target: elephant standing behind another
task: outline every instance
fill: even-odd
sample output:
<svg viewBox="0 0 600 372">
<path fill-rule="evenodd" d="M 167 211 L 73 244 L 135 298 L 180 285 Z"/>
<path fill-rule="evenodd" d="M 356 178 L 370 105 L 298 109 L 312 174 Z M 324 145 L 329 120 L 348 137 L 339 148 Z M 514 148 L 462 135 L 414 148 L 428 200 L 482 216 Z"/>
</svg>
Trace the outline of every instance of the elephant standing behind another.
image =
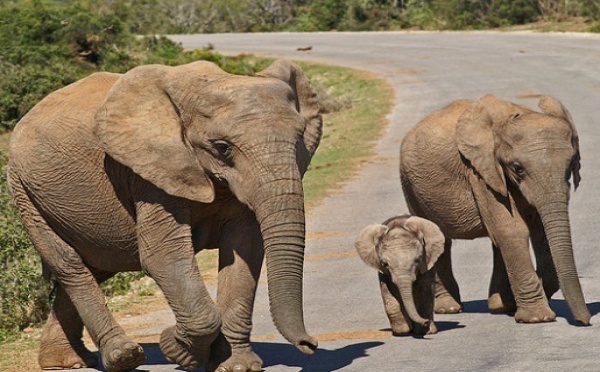
<svg viewBox="0 0 600 372">
<path fill-rule="evenodd" d="M 280 59 L 255 77 L 229 75 L 211 63 L 199 62 L 177 67 L 155 65 L 138 67 L 125 74 L 97 73 L 49 95 L 20 121 L 12 136 L 8 173 L 9 187 L 26 229 L 46 268 L 58 284 L 56 299 L 42 336 L 39 360 L 42 369 L 57 369 L 96 365 L 95 356 L 85 348 L 81 339 L 84 324 L 100 351 L 104 365 L 110 371 L 132 370 L 144 361 L 143 350 L 128 338 L 107 309 L 98 284 L 120 271 L 143 270 L 157 282 L 175 314 L 176 325 L 163 331 L 159 345 L 168 359 L 188 369 L 198 367 L 231 371 L 260 371 L 263 362 L 251 349 L 249 339 L 256 286 L 265 251 L 271 310 L 275 324 L 284 337 L 306 353 L 312 354 L 318 342 L 306 333 L 303 319 L 302 288 L 305 223 L 302 177 L 320 141 L 322 121 L 316 97 L 300 67 Z M 210 247 L 219 247 L 219 279 L 216 305 L 207 291 L 195 260 L 195 252 Z"/>
<path fill-rule="evenodd" d="M 576 189 L 579 183 L 580 156 L 577 133 L 571 116 L 562 103 L 551 97 L 543 96 L 538 103 L 543 113 L 488 95 L 478 101 L 460 100 L 428 116 L 415 126 L 403 139 L 400 154 L 400 176 L 406 202 L 412 214 L 431 220 L 439 226 L 446 236 L 445 249 L 437 264 L 436 312 L 458 312 L 461 308 L 458 286 L 452 274 L 451 257 L 451 239 L 471 239 L 487 236 L 491 238 L 494 255 L 494 267 L 489 292 L 488 307 L 493 311 L 516 311 L 515 318 L 518 322 L 552 322 L 556 315 L 549 307 L 548 300 L 560 287 L 577 322 L 589 324 L 590 319 L 579 281 L 573 253 L 568 207 L 571 177 Z M 537 276 L 530 256 L 529 247 L 530 238 L 536 258 Z"/>
</svg>

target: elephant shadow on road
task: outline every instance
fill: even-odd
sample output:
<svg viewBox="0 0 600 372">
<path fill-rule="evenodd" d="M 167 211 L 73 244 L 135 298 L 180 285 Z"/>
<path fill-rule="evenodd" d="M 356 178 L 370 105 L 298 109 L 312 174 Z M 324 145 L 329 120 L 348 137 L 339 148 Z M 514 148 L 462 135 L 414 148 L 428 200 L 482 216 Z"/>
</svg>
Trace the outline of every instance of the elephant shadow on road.
<svg viewBox="0 0 600 372">
<path fill-rule="evenodd" d="M 570 325 L 581 325 L 574 320 L 567 303 L 565 299 L 551 299 L 549 302 L 551 308 L 556 314 L 558 318 L 565 318 Z M 469 301 L 463 302 L 463 312 L 468 313 L 490 313 L 487 306 L 487 300 L 477 300 L 473 301 Z M 588 309 L 592 317 L 600 313 L 600 302 L 587 303 Z M 507 313 L 506 315 L 514 316 L 514 313 Z"/>
<path fill-rule="evenodd" d="M 372 342 L 364 342 L 345 346 L 341 348 L 333 350 L 328 350 L 320 348 L 310 357 L 300 353 L 293 345 L 285 344 L 261 342 L 253 342 L 252 345 L 254 351 L 262 358 L 264 363 L 263 367 L 267 367 L 281 365 L 292 367 L 299 367 L 301 371 L 321 372 L 337 370 L 351 364 L 354 360 L 368 356 L 367 350 L 385 344 L 377 340 Z M 167 365 L 173 365 L 164 356 L 161 351 L 158 343 L 146 343 L 141 345 L 143 348 L 147 358 L 144 364 L 133 371 L 142 372 L 147 371 L 146 366 Z M 96 368 L 100 371 L 107 371 L 101 366 Z M 185 371 L 181 368 L 175 367 L 174 371 Z M 203 369 L 197 369 L 198 372 L 205 370 Z"/>
<path fill-rule="evenodd" d="M 253 350 L 263 359 L 264 367 L 283 365 L 293 367 L 301 367 L 300 371 L 322 372 L 337 370 L 351 364 L 354 360 L 368 356 L 367 350 L 385 344 L 377 340 L 370 342 L 365 342 L 348 345 L 338 349 L 330 350 L 319 348 L 311 357 L 301 354 L 293 345 L 275 343 L 257 342 L 252 343 Z"/>
</svg>

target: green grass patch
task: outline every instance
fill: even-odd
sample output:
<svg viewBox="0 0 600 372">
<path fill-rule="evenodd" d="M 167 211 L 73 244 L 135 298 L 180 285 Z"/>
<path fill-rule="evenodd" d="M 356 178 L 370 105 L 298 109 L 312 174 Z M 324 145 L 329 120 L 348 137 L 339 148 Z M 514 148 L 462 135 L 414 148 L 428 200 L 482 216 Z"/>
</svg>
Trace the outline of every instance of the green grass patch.
<svg viewBox="0 0 600 372">
<path fill-rule="evenodd" d="M 393 102 L 393 89 L 385 82 L 366 72 L 345 68 L 313 64 L 301 64 L 304 70 L 311 80 L 313 86 L 323 85 L 325 92 L 335 99 L 351 102 L 351 107 L 335 112 L 323 115 L 324 123 L 323 136 L 319 147 L 304 178 L 305 201 L 308 208 L 313 207 L 319 203 L 331 190 L 349 179 L 356 170 L 360 161 L 372 155 L 375 142 L 380 136 L 386 124 L 386 116 L 391 110 Z"/>
</svg>

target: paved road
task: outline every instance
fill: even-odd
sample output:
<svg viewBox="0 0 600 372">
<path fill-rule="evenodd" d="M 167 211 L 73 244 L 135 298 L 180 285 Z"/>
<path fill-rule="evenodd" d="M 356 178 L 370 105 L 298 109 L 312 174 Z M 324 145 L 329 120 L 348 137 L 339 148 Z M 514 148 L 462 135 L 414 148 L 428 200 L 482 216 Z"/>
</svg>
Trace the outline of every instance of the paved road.
<svg viewBox="0 0 600 372">
<path fill-rule="evenodd" d="M 525 371 L 600 371 L 600 251 L 596 248 L 600 237 L 598 218 L 600 207 L 600 131 L 596 117 L 600 110 L 600 38 L 591 36 L 488 33 L 338 33 L 292 34 L 270 34 L 173 36 L 187 48 L 203 47 L 210 43 L 220 52 L 230 54 L 246 52 L 269 56 L 315 61 L 368 70 L 387 80 L 396 89 L 395 107 L 389 118 L 389 128 L 377 146 L 377 159 L 363 168 L 357 176 L 308 215 L 309 238 L 305 274 L 305 314 L 308 331 L 321 339 L 319 351 L 311 357 L 303 356 L 278 335 L 270 319 L 265 284 L 260 285 L 255 311 L 254 348 L 264 359 L 266 371 Z M 550 304 L 559 316 L 554 324 L 517 325 L 511 316 L 488 314 L 486 307 L 487 288 L 491 271 L 491 251 L 488 239 L 458 242 L 453 250 L 457 280 L 461 286 L 465 309 L 463 314 L 435 316 L 440 334 L 420 338 L 391 336 L 380 298 L 376 275 L 353 254 L 353 239 L 363 226 L 408 211 L 401 195 L 397 169 L 399 140 L 420 118 L 458 98 L 478 98 L 487 93 L 535 107 L 538 101 L 531 98 L 540 93 L 556 96 L 571 110 L 581 138 L 582 184 L 572 198 L 571 208 L 574 246 L 583 288 L 595 327 L 574 327 L 565 302 L 558 293 Z M 140 367 L 154 371 L 166 371 L 174 368 L 152 352 L 150 362 L 162 365 Z M 296 48 L 313 46 L 310 52 L 299 52 Z M 155 352 L 156 345 L 146 345 Z"/>
</svg>

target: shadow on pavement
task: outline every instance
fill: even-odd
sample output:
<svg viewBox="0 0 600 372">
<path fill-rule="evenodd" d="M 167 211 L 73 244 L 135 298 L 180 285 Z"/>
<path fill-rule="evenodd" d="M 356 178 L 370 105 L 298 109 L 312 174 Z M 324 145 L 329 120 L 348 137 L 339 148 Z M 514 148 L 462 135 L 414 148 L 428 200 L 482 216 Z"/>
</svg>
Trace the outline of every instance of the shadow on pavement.
<svg viewBox="0 0 600 372">
<path fill-rule="evenodd" d="M 557 317 L 561 317 L 566 319 L 569 324 L 576 326 L 583 326 L 574 320 L 570 310 L 566 301 L 567 300 L 550 300 L 550 306 L 553 311 L 557 314 Z M 588 303 L 587 306 L 590 313 L 592 317 L 600 313 L 600 302 L 596 302 L 594 303 Z"/>
<path fill-rule="evenodd" d="M 252 349 L 263 359 L 264 367 L 280 365 L 303 368 L 299 371 L 321 372 L 332 371 L 342 368 L 351 364 L 354 360 L 368 356 L 367 350 L 385 344 L 382 342 L 364 342 L 346 346 L 339 349 L 331 350 L 320 348 L 311 356 L 307 356 L 301 353 L 292 345 L 275 343 L 257 342 L 252 342 Z"/>
</svg>

